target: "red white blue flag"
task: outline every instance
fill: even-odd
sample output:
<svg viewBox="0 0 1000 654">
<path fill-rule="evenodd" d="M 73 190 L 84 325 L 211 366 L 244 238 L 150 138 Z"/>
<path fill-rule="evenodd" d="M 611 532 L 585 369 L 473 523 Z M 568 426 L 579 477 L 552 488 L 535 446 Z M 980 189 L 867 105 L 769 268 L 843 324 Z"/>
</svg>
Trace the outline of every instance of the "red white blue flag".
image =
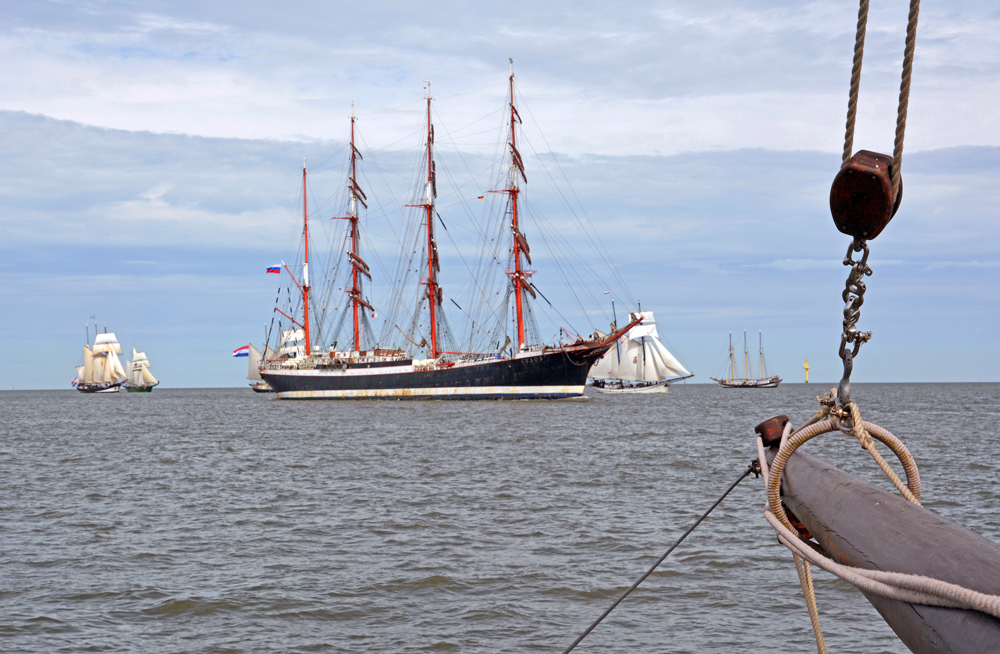
<svg viewBox="0 0 1000 654">
<path fill-rule="evenodd" d="M 249 357 L 249 345 L 245 345 L 233 351 L 233 357 Z"/>
<path fill-rule="evenodd" d="M 281 271 L 280 266 L 271 266 L 266 268 L 266 273 L 271 273 L 280 274 Z"/>
</svg>

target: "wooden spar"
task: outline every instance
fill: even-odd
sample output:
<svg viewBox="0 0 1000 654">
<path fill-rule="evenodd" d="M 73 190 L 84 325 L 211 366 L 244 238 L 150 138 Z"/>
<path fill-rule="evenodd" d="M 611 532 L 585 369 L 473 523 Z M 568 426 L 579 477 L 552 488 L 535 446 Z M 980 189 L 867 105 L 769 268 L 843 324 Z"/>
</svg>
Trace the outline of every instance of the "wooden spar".
<svg viewBox="0 0 1000 654">
<path fill-rule="evenodd" d="M 782 477 L 783 502 L 813 536 L 828 556 L 839 563 L 869 569 L 923 575 L 989 594 L 1000 593 L 1000 546 L 899 496 L 856 478 L 819 459 L 798 450 L 788 461 Z M 975 611 L 906 603 L 867 593 L 863 593 L 907 647 L 915 653 L 974 652 L 1000 652 L 1000 620 Z M 778 450 L 772 448 L 768 452 L 769 461 Z"/>
<path fill-rule="evenodd" d="M 303 162 L 303 194 L 304 216 L 304 256 L 302 293 L 303 291 L 303 308 L 305 344 L 305 352 L 306 356 L 310 356 L 309 310 L 309 296 L 308 261 L 309 248 L 308 243 L 308 223 L 307 200 L 307 187 L 306 183 L 307 173 L 304 157 Z"/>
</svg>

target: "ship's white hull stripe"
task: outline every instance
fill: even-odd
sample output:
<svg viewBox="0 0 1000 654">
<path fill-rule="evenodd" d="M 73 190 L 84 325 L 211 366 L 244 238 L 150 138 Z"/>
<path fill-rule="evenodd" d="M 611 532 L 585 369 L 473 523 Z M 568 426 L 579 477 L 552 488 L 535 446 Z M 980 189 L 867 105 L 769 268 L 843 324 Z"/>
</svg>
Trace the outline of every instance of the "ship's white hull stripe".
<svg viewBox="0 0 1000 654">
<path fill-rule="evenodd" d="M 415 398 L 444 399 L 460 397 L 501 397 L 507 399 L 550 397 L 565 398 L 583 396 L 585 385 L 571 386 L 555 385 L 553 386 L 492 386 L 470 387 L 426 388 L 368 389 L 287 391 L 276 394 L 283 399 L 356 399 L 379 398 Z"/>
</svg>

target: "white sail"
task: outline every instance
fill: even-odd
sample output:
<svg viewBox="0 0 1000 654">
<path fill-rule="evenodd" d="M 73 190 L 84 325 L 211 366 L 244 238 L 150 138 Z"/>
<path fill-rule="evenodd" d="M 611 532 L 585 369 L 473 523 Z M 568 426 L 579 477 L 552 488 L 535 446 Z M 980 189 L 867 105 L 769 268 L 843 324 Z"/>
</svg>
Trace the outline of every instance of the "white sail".
<svg viewBox="0 0 1000 654">
<path fill-rule="evenodd" d="M 144 352 L 137 352 L 133 345 L 132 350 L 132 359 L 133 363 L 148 363 L 148 360 Z"/>
<path fill-rule="evenodd" d="M 261 352 L 255 348 L 251 343 L 249 349 L 248 375 L 248 379 L 256 381 L 261 381 L 262 379 L 259 373 L 259 368 L 262 358 Z"/>
<path fill-rule="evenodd" d="M 106 381 L 105 377 L 106 373 L 105 369 L 106 355 L 104 354 L 100 354 L 93 357 L 94 382 L 98 383 Z"/>
<path fill-rule="evenodd" d="M 113 352 L 119 354 L 123 353 L 120 343 L 118 342 L 114 333 L 105 333 L 96 335 L 93 351 L 94 354 L 109 352 Z"/>
<path fill-rule="evenodd" d="M 147 385 L 154 385 L 159 383 L 157 379 L 152 375 L 147 366 L 143 365 L 141 367 L 141 377 L 142 381 Z"/>
<path fill-rule="evenodd" d="M 631 314 L 631 316 L 644 318 L 642 322 L 631 329 L 628 333 L 628 337 L 634 339 L 638 339 L 642 337 L 658 337 L 654 315 L 652 311 L 644 311 Z"/>
<path fill-rule="evenodd" d="M 301 329 L 283 330 L 281 333 L 280 345 L 284 345 L 291 342 L 304 341 L 305 339 L 305 335 L 304 330 L 300 328 Z"/>
<path fill-rule="evenodd" d="M 658 339 L 651 339 L 651 345 L 655 350 L 659 358 L 658 364 L 661 376 L 666 378 L 673 377 L 688 377 L 692 375 L 663 345 Z"/>
<path fill-rule="evenodd" d="M 80 380 L 87 383 L 93 383 L 95 380 L 94 357 L 88 345 L 84 345 L 84 372 Z"/>
<path fill-rule="evenodd" d="M 598 379 L 618 379 L 628 381 L 640 381 L 657 382 L 665 380 L 691 376 L 690 372 L 659 342 L 653 311 L 644 311 L 633 315 L 643 317 L 643 321 L 628 332 L 600 359 L 592 367 L 589 376 Z"/>
<path fill-rule="evenodd" d="M 595 379 L 618 379 L 618 373 L 620 368 L 619 364 L 618 347 L 612 346 L 610 350 L 593 365 L 588 375 Z"/>
<path fill-rule="evenodd" d="M 85 368 L 84 366 L 78 366 L 76 367 L 77 375 L 77 380 L 78 382 L 83 381 Z"/>
<path fill-rule="evenodd" d="M 108 373 L 107 371 L 109 367 L 112 378 L 106 381 L 118 381 L 128 376 L 115 351 L 113 349 L 107 353 L 108 361 L 106 365 L 106 377 Z M 121 351 L 119 346 L 117 351 Z"/>
</svg>

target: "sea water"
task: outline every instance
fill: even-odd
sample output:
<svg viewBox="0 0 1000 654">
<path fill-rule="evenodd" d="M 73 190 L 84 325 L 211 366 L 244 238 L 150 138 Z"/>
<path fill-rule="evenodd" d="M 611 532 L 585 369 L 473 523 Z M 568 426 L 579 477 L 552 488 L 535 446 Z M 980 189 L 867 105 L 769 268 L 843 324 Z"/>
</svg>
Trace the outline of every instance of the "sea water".
<svg viewBox="0 0 1000 654">
<path fill-rule="evenodd" d="M 276 652 L 561 651 L 626 588 L 740 475 L 755 454 L 753 426 L 783 412 L 799 425 L 818 407 L 814 398 L 826 385 L 784 385 L 775 390 L 726 390 L 710 385 L 675 385 L 666 396 L 589 396 L 584 400 L 499 402 L 281 401 L 243 389 L 155 390 L 150 394 L 83 395 L 73 391 L 0 392 L 0 652 Z M 750 476 L 576 651 L 581 652 L 724 652 L 811 651 L 813 636 L 791 557 L 763 518 L 763 482 Z M 854 395 L 866 419 L 891 430 L 908 445 L 920 467 L 925 507 L 1000 543 L 999 384 L 855 385 Z M 814 573 L 821 621 L 831 653 L 906 652 L 859 591 L 821 571 Z M 889 489 L 870 457 L 849 437 L 829 434 L 805 449 Z"/>
</svg>

